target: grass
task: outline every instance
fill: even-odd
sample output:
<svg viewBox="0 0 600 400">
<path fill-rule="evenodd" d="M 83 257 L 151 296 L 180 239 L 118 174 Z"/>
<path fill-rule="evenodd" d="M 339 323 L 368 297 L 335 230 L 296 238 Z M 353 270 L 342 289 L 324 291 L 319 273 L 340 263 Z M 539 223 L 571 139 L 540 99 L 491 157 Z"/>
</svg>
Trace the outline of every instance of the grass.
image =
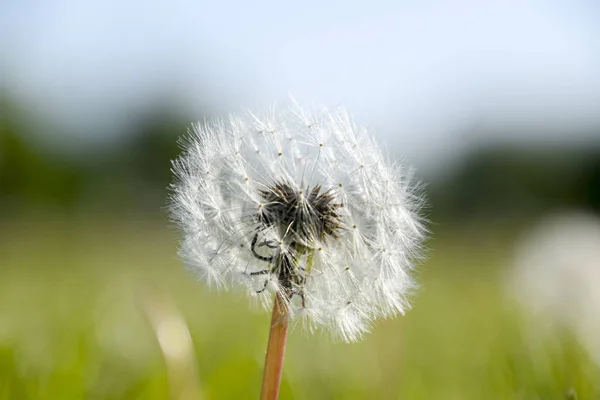
<svg viewBox="0 0 600 400">
<path fill-rule="evenodd" d="M 211 291 L 184 271 L 176 257 L 176 235 L 161 221 L 63 220 L 47 218 L 5 221 L 0 229 L 0 399 L 165 399 L 178 390 L 174 376 L 191 375 L 190 381 L 206 399 L 258 398 L 270 314 L 251 309 L 242 295 Z M 562 399 L 573 389 L 580 399 L 600 399 L 600 371 L 568 332 L 541 332 L 503 296 L 502 285 L 509 241 L 462 230 L 435 233 L 429 260 L 421 267 L 418 279 L 422 286 L 413 303 L 413 310 L 403 317 L 380 322 L 365 340 L 356 344 L 332 343 L 326 334 L 306 335 L 299 329 L 291 329 L 281 394 L 282 399 Z M 163 352 L 143 301 L 148 298 L 185 319 L 193 345 L 192 364 L 176 364 L 182 354 Z M 163 354 L 174 356 L 175 364 L 166 362 Z"/>
</svg>

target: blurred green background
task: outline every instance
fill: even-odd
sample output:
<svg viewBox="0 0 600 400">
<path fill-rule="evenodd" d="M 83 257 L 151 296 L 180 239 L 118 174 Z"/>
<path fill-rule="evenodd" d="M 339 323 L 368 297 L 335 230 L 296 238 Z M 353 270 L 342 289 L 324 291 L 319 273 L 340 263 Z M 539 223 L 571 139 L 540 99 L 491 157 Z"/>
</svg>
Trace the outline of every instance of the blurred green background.
<svg viewBox="0 0 600 400">
<path fill-rule="evenodd" d="M 0 141 L 0 399 L 159 399 L 178 396 L 190 384 L 206 398 L 254 398 L 259 394 L 262 364 L 268 331 L 268 315 L 249 308 L 246 299 L 235 293 L 211 291 L 185 271 L 176 256 L 177 234 L 165 211 L 170 161 L 178 153 L 177 139 L 190 120 L 159 109 L 142 116 L 127 139 L 78 159 L 56 154 L 31 142 L 22 126 L 28 120 L 28 114 L 5 97 L 4 105 L 9 112 L 2 121 Z M 552 211 L 569 208 L 600 210 L 600 152 L 599 148 L 526 150 L 508 147 L 481 148 L 464 158 L 452 172 L 428 183 L 429 205 L 426 211 L 431 223 L 428 257 L 417 273 L 421 288 L 414 299 L 414 309 L 404 317 L 378 323 L 372 334 L 359 344 L 332 343 L 326 335 L 308 335 L 297 329 L 291 330 L 281 398 L 418 398 L 447 399 L 562 398 L 573 389 L 583 399 L 599 398 L 599 368 L 569 328 L 537 332 L 529 314 L 503 293 L 513 244 L 529 224 Z M 188 329 L 192 345 L 183 349 L 192 353 L 183 366 L 169 366 L 158 339 L 160 333 L 149 310 L 159 304 L 188 325 L 183 334 L 175 332 L 172 341 L 185 340 Z M 188 380 L 169 379 L 170 368 Z"/>
<path fill-rule="evenodd" d="M 141 88 L 159 76 L 158 90 L 142 92 L 137 99 L 126 99 L 109 73 L 88 76 L 95 89 L 84 88 L 76 75 L 92 69 L 92 63 L 77 64 L 97 49 L 71 60 L 53 50 L 69 43 L 43 35 L 59 28 L 40 29 L 34 41 L 28 28 L 1 29 L 7 71 L 0 88 L 0 399 L 242 399 L 258 397 L 270 315 L 250 307 L 243 295 L 211 290 L 186 271 L 176 256 L 178 232 L 169 221 L 166 208 L 171 162 L 179 153 L 178 139 L 193 122 L 235 106 L 236 82 L 254 80 L 247 75 L 236 75 L 229 59 L 218 51 L 250 59 L 256 49 L 233 42 L 210 54 L 211 40 L 175 19 L 191 37 L 212 68 L 200 69 L 202 99 L 184 107 L 178 94 L 194 89 L 170 81 L 177 68 L 153 69 Z M 482 111 L 445 130 L 449 117 L 443 110 L 454 98 L 432 105 L 422 98 L 409 107 L 416 94 L 407 88 L 407 102 L 397 104 L 398 97 L 370 93 L 363 84 L 380 72 L 320 77 L 343 86 L 345 78 L 357 84 L 348 88 L 369 99 L 369 107 L 354 98 L 348 102 L 360 110 L 386 108 L 387 116 L 407 107 L 415 120 L 440 121 L 441 133 L 418 139 L 427 126 L 416 126 L 407 133 L 399 120 L 387 118 L 390 157 L 404 156 L 405 147 L 418 142 L 425 152 L 411 152 L 404 158 L 414 162 L 429 199 L 425 212 L 431 232 L 426 258 L 416 273 L 421 288 L 413 297 L 413 308 L 405 317 L 379 322 L 365 340 L 356 344 L 333 343 L 327 335 L 310 335 L 292 328 L 286 356 L 281 399 L 600 399 L 600 338 L 600 330 L 588 332 L 585 341 L 576 326 L 551 313 L 537 314 L 512 293 L 515 251 L 539 221 L 567 210 L 576 210 L 594 223 L 600 212 L 600 123 L 568 108 L 577 103 L 597 117 L 586 98 L 597 101 L 600 90 L 590 82 L 585 91 L 579 91 L 585 72 L 576 68 L 573 82 L 560 75 L 547 75 L 538 87 L 561 88 L 524 104 L 517 102 L 508 114 L 492 92 L 488 104 L 494 118 Z M 536 42 L 517 55 L 531 54 L 534 61 L 547 48 L 555 60 L 548 70 L 566 71 L 558 61 L 569 59 L 572 41 L 557 47 L 553 37 L 548 48 Z M 532 76 L 538 72 L 506 62 L 507 75 L 483 62 L 491 53 L 468 53 L 468 59 L 483 66 L 481 77 Z M 128 50 L 142 48 L 143 33 L 112 63 L 110 57 L 97 71 L 128 69 Z M 89 36 L 68 30 L 67 37 L 90 39 L 97 47 L 119 48 L 122 37 L 96 44 L 86 24 L 70 24 Z M 22 7 L 7 2 L 4 27 L 26 26 Z M 578 285 L 544 286 L 556 299 L 568 301 L 579 289 Z M 591 312 L 577 318 L 599 321 L 600 292 L 588 298 Z M 535 18 L 526 23 L 507 46 L 536 31 Z M 510 81 L 516 98 L 531 90 L 526 79 Z M 285 93 L 293 86 L 311 102 L 310 91 L 302 93 L 301 80 L 287 87 L 274 75 L 275 86 Z M 154 30 L 157 25 L 144 21 L 124 19 L 123 26 Z M 242 103 L 247 99 L 256 87 L 245 83 L 240 88 Z M 443 75 L 442 81 L 479 79 L 464 75 Z M 407 75 L 425 88 L 431 76 Z M 366 111 L 360 119 L 378 122 L 381 114 Z M 321 66 L 337 72 L 335 55 Z M 45 7 L 34 16 L 61 16 Z M 590 259 L 590 270 L 600 271 L 600 258 Z M 403 62 L 421 70 L 419 56 Z M 229 82 L 216 88 L 207 83 L 217 78 Z M 98 104 L 111 105 L 116 121 L 110 111 L 94 109 Z M 52 73 L 34 75 L 47 62 Z M 390 94 L 405 90 L 399 85 L 389 87 Z M 465 85 L 465 91 L 479 91 L 482 87 Z M 452 145 L 462 141 L 470 144 L 458 150 Z M 62 111 L 54 113 L 52 107 L 62 101 Z M 434 62 L 433 76 L 444 69 Z M 454 38 L 460 44 L 473 34 Z M 151 59 L 159 66 L 163 53 Z M 503 78 L 494 82 L 501 88 L 507 81 Z M 453 156 L 441 164 L 447 150 Z M 213 72 L 226 65 L 222 76 Z M 269 97 L 272 87 L 258 97 Z M 289 21 L 306 17 L 293 14 Z M 263 49 L 255 57 L 271 53 Z M 340 90 L 336 85 L 321 90 Z M 366 44 L 380 43 L 371 37 Z M 329 98 L 320 91 L 316 98 Z"/>
</svg>

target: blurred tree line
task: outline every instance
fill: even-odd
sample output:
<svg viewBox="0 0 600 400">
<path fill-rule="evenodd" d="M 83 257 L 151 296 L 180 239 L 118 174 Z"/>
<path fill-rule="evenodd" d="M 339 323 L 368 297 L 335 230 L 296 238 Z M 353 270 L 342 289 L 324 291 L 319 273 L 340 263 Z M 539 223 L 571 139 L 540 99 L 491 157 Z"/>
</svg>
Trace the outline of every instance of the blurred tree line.
<svg viewBox="0 0 600 400">
<path fill-rule="evenodd" d="M 26 124 L 31 117 L 4 98 L 0 102 L 3 111 L 0 120 L 0 214 L 35 209 L 46 209 L 51 211 L 72 212 L 81 210 L 99 212 L 144 212 L 158 209 L 166 205 L 167 188 L 171 179 L 170 163 L 179 153 L 178 139 L 188 128 L 192 119 L 183 116 L 163 105 L 158 105 L 137 116 L 126 132 L 122 132 L 122 139 L 110 146 L 97 146 L 93 149 L 86 149 L 84 154 L 71 154 L 41 145 L 27 131 Z"/>
<path fill-rule="evenodd" d="M 575 208 L 600 213 L 600 142 L 596 146 L 564 148 L 554 147 L 527 148 L 512 146 L 490 146 L 473 151 L 445 176 L 431 185 L 429 192 L 435 216 L 441 219 L 481 219 L 532 218 L 548 212 Z M 600 130 L 596 137 L 600 138 Z"/>
<path fill-rule="evenodd" d="M 97 212 L 155 212 L 166 205 L 167 189 L 171 180 L 170 163 L 179 153 L 178 137 L 185 132 L 195 118 L 181 115 L 160 103 L 143 112 L 114 145 L 102 147 L 86 153 L 84 157 L 69 157 L 64 154 L 36 144 L 25 132 L 24 124 L 30 117 L 4 96 L 0 101 L 2 112 L 0 119 L 0 214 L 35 209 L 47 209 L 71 212 L 86 210 Z M 586 208 L 600 212 L 600 146 L 581 148 L 533 148 L 490 146 L 474 151 L 427 186 L 429 200 L 430 218 L 434 220 L 466 220 L 482 218 L 525 218 L 560 208 Z"/>
</svg>

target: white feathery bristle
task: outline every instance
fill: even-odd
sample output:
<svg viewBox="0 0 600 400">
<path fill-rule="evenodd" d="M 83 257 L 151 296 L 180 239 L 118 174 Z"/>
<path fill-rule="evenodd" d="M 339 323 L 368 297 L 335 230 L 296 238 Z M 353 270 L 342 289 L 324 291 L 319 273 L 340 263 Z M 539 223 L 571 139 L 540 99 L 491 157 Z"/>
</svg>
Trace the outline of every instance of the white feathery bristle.
<svg viewBox="0 0 600 400">
<path fill-rule="evenodd" d="M 302 323 L 307 330 L 323 329 L 346 341 L 357 341 L 368 331 L 375 320 L 403 313 L 408 308 L 407 295 L 415 285 L 410 277 L 414 261 L 419 256 L 425 231 L 419 211 L 423 202 L 408 170 L 387 161 L 372 136 L 363 128 L 356 126 L 346 110 L 323 110 L 314 113 L 297 106 L 274 109 L 264 115 L 248 112 L 242 115 L 231 115 L 227 120 L 206 120 L 194 125 L 185 143 L 185 153 L 172 164 L 176 182 L 173 186 L 171 207 L 172 216 L 183 232 L 180 254 L 189 268 L 208 284 L 219 288 L 244 287 L 250 297 L 266 307 L 271 307 L 273 292 L 280 291 L 286 295 L 292 321 Z"/>
</svg>

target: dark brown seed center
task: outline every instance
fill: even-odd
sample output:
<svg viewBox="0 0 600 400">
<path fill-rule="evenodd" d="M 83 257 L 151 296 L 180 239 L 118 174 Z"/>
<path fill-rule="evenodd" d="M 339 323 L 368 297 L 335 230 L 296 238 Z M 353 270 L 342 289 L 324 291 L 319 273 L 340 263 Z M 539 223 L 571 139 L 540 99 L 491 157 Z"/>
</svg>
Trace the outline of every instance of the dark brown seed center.
<svg viewBox="0 0 600 400">
<path fill-rule="evenodd" d="M 307 187 L 306 190 L 299 189 L 286 182 L 281 182 L 259 192 L 265 201 L 258 215 L 258 220 L 265 227 L 280 226 L 294 236 L 294 242 L 314 244 L 319 241 L 324 243 L 329 236 L 338 239 L 338 234 L 341 229 L 341 217 L 339 210 L 343 205 L 336 202 L 332 189 L 323 192 L 320 185 L 315 186 L 311 189 Z"/>
</svg>

